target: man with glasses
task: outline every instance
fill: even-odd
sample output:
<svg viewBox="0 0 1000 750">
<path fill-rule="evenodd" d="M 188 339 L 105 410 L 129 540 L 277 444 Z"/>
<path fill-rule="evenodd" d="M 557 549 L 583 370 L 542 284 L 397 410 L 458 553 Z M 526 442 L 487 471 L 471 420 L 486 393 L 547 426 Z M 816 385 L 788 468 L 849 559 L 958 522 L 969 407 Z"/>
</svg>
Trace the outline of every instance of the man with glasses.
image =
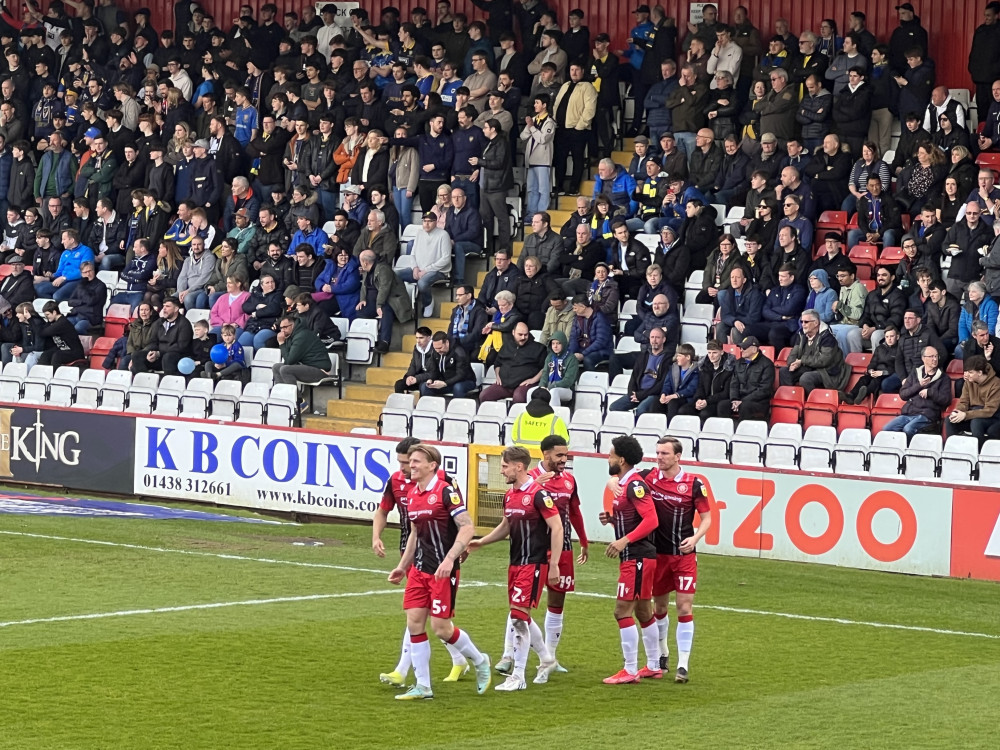
<svg viewBox="0 0 1000 750">
<path fill-rule="evenodd" d="M 981 275 L 980 259 L 985 255 L 994 238 L 993 229 L 982 220 L 981 208 L 978 202 L 971 200 L 966 204 L 965 221 L 958 221 L 948 230 L 943 245 L 944 253 L 952 257 L 951 264 L 947 274 L 946 283 L 949 291 L 957 298 L 961 298 L 966 286 L 971 282 L 979 279 Z"/>
<path fill-rule="evenodd" d="M 951 380 L 939 366 L 939 354 L 933 347 L 927 346 L 922 353 L 921 363 L 908 374 L 901 387 L 899 396 L 906 401 L 901 410 L 901 415 L 890 421 L 882 430 L 892 432 L 903 432 L 910 438 L 919 433 L 929 432 L 940 433 L 941 412 L 951 403 Z"/>
<path fill-rule="evenodd" d="M 316 382 L 328 376 L 331 365 L 329 353 L 318 335 L 298 320 L 297 316 L 287 315 L 279 321 L 277 339 L 282 355 L 282 361 L 272 366 L 274 382 L 295 385 L 299 382 Z"/>
<path fill-rule="evenodd" d="M 193 331 L 191 322 L 181 313 L 181 302 L 175 297 L 169 297 L 164 300 L 160 314 L 160 319 L 155 323 L 151 339 L 146 347 L 133 353 L 131 358 L 130 367 L 134 374 L 151 371 L 162 370 L 165 375 L 180 375 L 177 365 L 181 358 L 192 356 Z"/>
<path fill-rule="evenodd" d="M 482 331 L 489 321 L 485 307 L 474 298 L 474 288 L 470 285 L 462 285 L 457 287 L 455 292 L 456 304 L 452 312 L 448 327 L 448 335 L 451 341 L 452 348 L 462 348 L 470 360 L 475 357 L 482 345 L 484 338 Z"/>
<path fill-rule="evenodd" d="M 846 386 L 852 369 L 845 362 L 844 355 L 833 333 L 827 328 L 822 329 L 819 313 L 812 309 L 803 310 L 799 318 L 801 330 L 796 336 L 787 360 L 788 364 L 779 370 L 779 381 L 781 385 L 802 387 L 807 395 L 816 388 L 840 390 Z"/>
<path fill-rule="evenodd" d="M 497 82 L 497 76 L 488 68 L 486 56 L 481 52 L 475 52 L 472 57 L 473 73 L 464 80 L 464 85 L 468 88 L 470 93 L 468 103 L 475 107 L 478 113 L 482 112 L 487 104 L 487 99 L 490 91 L 496 88 Z"/>
<path fill-rule="evenodd" d="M 771 90 L 766 95 L 758 108 L 760 115 L 759 132 L 773 134 L 777 140 L 783 142 L 796 135 L 796 114 L 799 98 L 793 87 L 789 86 L 789 73 L 784 69 L 780 68 L 772 71 L 769 75 Z"/>
<path fill-rule="evenodd" d="M 825 76 L 825 72 L 829 62 L 829 58 L 816 50 L 817 35 L 810 31 L 804 31 L 799 35 L 798 48 L 798 54 L 792 56 L 792 61 L 789 67 L 790 82 L 797 98 L 801 99 L 804 93 L 804 85 L 806 78 L 810 75 L 816 75 L 818 79 L 823 80 Z"/>
<path fill-rule="evenodd" d="M 898 393 L 906 375 L 920 364 L 922 355 L 928 347 L 932 347 L 938 354 L 940 363 L 946 362 L 947 357 L 942 344 L 935 334 L 922 324 L 923 310 L 917 306 L 907 310 L 903 315 L 904 330 L 900 332 L 900 342 L 896 355 L 895 372 L 886 377 L 882 385 L 882 393 Z"/>
</svg>

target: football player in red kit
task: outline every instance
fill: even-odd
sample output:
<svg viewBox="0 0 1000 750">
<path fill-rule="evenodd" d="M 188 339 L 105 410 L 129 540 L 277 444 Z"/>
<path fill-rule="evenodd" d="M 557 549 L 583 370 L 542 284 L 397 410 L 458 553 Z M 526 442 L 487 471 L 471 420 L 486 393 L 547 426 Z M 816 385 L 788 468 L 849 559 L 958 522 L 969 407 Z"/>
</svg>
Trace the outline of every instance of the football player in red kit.
<svg viewBox="0 0 1000 750">
<path fill-rule="evenodd" d="M 386 484 L 381 502 L 374 514 L 372 536 L 372 549 L 379 558 L 385 558 L 385 550 L 381 536 L 387 524 L 389 514 L 394 508 L 398 510 L 400 522 L 400 555 L 404 553 L 410 531 L 410 524 L 406 510 L 406 497 L 413 484 L 410 479 L 409 458 L 409 449 L 421 442 L 418 438 L 408 437 L 399 442 L 396 447 L 396 456 L 399 469 L 390 476 Z M 381 682 L 399 687 L 404 685 L 411 666 L 410 652 L 411 648 L 409 630 L 405 627 L 399 663 L 391 673 L 380 673 L 379 678 Z M 468 661 L 452 644 L 444 643 L 454 663 L 451 672 L 443 681 L 453 683 L 470 670 Z M 448 481 L 442 470 L 438 476 Z"/>
<path fill-rule="evenodd" d="M 428 616 L 434 634 L 444 642 L 454 645 L 475 667 L 478 693 L 484 693 L 492 680 L 488 657 L 477 649 L 469 637 L 452 623 L 459 580 L 459 561 L 476 531 L 459 493 L 437 474 L 442 461 L 439 450 L 419 443 L 409 450 L 410 479 L 414 483 L 407 494 L 406 507 L 412 530 L 399 563 L 389 575 L 388 582 L 397 584 L 407 578 L 403 602 L 411 644 L 411 659 L 417 683 L 406 692 L 395 697 L 400 701 L 433 698 L 430 679 L 430 648 L 426 630 Z"/>
<path fill-rule="evenodd" d="M 535 650 L 541 661 L 535 683 L 545 683 L 555 663 L 545 644 L 541 630 L 531 617 L 531 610 L 538 606 L 543 586 L 547 583 L 551 587 L 559 583 L 560 575 L 559 561 L 563 546 L 563 526 L 554 498 L 528 474 L 531 458 L 529 451 L 522 447 L 507 447 L 501 455 L 501 472 L 507 484 L 512 485 L 504 497 L 504 516 L 499 525 L 481 539 L 470 543 L 470 550 L 510 537 L 510 558 L 508 572 L 508 588 L 510 609 L 509 626 L 513 643 L 513 670 L 504 682 L 496 687 L 496 691 L 513 691 L 526 689 L 525 670 L 530 650 Z"/>
<path fill-rule="evenodd" d="M 670 593 L 675 592 L 677 616 L 676 640 L 678 651 L 678 660 L 675 681 L 681 683 L 688 682 L 689 660 L 694 631 L 692 608 L 697 579 L 696 546 L 711 526 L 711 518 L 706 489 L 700 480 L 684 471 L 680 465 L 683 447 L 676 438 L 664 437 L 658 441 L 656 450 L 657 468 L 645 472 L 645 480 L 651 491 L 659 520 L 654 538 L 656 549 L 656 575 L 653 585 L 654 609 L 661 651 L 658 669 L 669 672 L 668 619 L 668 605 Z M 700 514 L 700 522 L 697 531 L 692 527 L 695 511 Z"/>
<path fill-rule="evenodd" d="M 634 467 L 643 461 L 642 447 L 634 437 L 622 435 L 613 439 L 611 451 L 608 458 L 610 475 L 618 478 L 617 483 L 622 491 L 614 498 L 612 514 L 602 510 L 600 517 L 601 524 L 614 524 L 616 541 L 608 545 L 606 552 L 607 557 L 620 556 L 620 570 L 614 614 L 618 623 L 624 660 L 624 669 L 603 680 L 607 684 L 622 684 L 639 682 L 642 676 L 638 668 L 638 649 L 639 635 L 636 630 L 634 617 L 638 617 L 642 630 L 642 638 L 648 661 L 658 665 L 659 642 L 651 600 L 656 564 L 656 553 L 651 534 L 657 529 L 657 515 L 648 488 Z"/>
</svg>

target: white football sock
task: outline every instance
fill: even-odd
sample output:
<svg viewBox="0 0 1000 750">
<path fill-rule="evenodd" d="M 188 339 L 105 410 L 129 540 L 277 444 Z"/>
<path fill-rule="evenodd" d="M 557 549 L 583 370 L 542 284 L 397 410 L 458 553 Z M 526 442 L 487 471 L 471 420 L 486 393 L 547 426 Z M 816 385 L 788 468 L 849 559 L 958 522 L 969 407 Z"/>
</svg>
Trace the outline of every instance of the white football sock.
<svg viewBox="0 0 1000 750">
<path fill-rule="evenodd" d="M 513 659 L 513 638 L 512 623 L 510 615 L 508 613 L 506 624 L 504 642 L 503 658 L 508 659 Z"/>
<path fill-rule="evenodd" d="M 656 622 L 652 620 L 641 627 L 643 644 L 647 660 L 647 668 L 654 670 L 659 670 L 659 664 L 660 653 L 659 642 L 659 634 Z"/>
<path fill-rule="evenodd" d="M 694 627 L 693 618 L 686 621 L 679 621 L 677 625 L 676 637 L 678 652 L 678 667 L 687 669 L 694 636 Z"/>
<path fill-rule="evenodd" d="M 411 658 L 417 684 L 429 689 L 431 687 L 430 674 L 430 644 L 426 637 L 421 641 L 411 643 Z"/>
<path fill-rule="evenodd" d="M 656 620 L 660 645 L 660 651 L 662 656 L 669 656 L 669 627 L 670 623 L 669 614 L 665 614 L 661 616 L 656 614 Z"/>
<path fill-rule="evenodd" d="M 528 622 L 531 649 L 535 651 L 539 656 L 541 662 L 547 663 L 553 660 L 551 654 L 545 643 L 543 634 L 536 622 L 533 619 Z"/>
<path fill-rule="evenodd" d="M 395 670 L 399 674 L 405 678 L 408 674 L 410 670 L 412 661 L 411 658 L 411 640 L 408 628 L 404 630 L 400 659 Z"/>
<path fill-rule="evenodd" d="M 514 668 L 512 673 L 514 677 L 518 677 L 523 680 L 526 666 L 530 652 L 530 636 L 528 623 L 522 620 L 512 618 L 512 623 L 511 628 L 512 632 Z"/>
<path fill-rule="evenodd" d="M 452 644 L 455 649 L 470 662 L 474 665 L 480 665 L 483 661 L 485 657 L 483 655 L 474 644 L 468 634 L 456 627 L 455 631 L 459 633 L 457 640 Z"/>
<path fill-rule="evenodd" d="M 443 643 L 451 658 L 454 666 L 466 666 L 468 662 L 464 655 L 453 645 L 448 643 Z"/>
<path fill-rule="evenodd" d="M 638 654 L 639 634 L 632 618 L 627 618 L 627 620 L 619 621 L 621 643 L 624 659 L 624 668 L 630 674 L 636 674 L 638 670 L 637 662 L 638 658 Z M 623 626 L 626 621 L 628 624 Z"/>
<path fill-rule="evenodd" d="M 563 624 L 563 612 L 556 613 L 548 610 L 545 615 L 545 622 L 546 644 L 553 659 L 556 659 L 556 652 L 561 636 Z"/>
</svg>

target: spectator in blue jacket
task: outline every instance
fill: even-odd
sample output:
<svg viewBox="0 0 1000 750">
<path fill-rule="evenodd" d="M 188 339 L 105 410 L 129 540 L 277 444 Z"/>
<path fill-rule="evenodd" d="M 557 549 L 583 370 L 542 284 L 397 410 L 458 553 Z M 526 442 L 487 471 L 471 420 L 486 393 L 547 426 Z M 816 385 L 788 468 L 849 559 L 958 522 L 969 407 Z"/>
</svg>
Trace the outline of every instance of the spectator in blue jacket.
<svg viewBox="0 0 1000 750">
<path fill-rule="evenodd" d="M 834 316 L 832 305 L 838 299 L 838 295 L 830 286 L 827 271 L 820 269 L 815 269 L 809 274 L 808 283 L 810 290 L 804 308 L 815 310 L 820 317 L 821 322 L 828 324 L 834 322 Z"/>
<path fill-rule="evenodd" d="M 143 300 L 148 288 L 148 284 L 157 266 L 157 258 L 151 252 L 149 240 L 140 237 L 133 245 L 134 254 L 132 260 L 126 268 L 121 271 L 120 278 L 126 284 L 125 289 L 117 292 L 111 300 L 111 304 L 128 304 L 133 311 Z"/>
<path fill-rule="evenodd" d="M 669 190 L 663 201 L 661 212 L 662 217 L 659 221 L 659 227 L 670 226 L 677 233 L 687 217 L 686 205 L 691 199 L 699 199 L 703 205 L 710 205 L 709 199 L 693 185 L 687 185 L 685 178 L 671 176 Z"/>
<path fill-rule="evenodd" d="M 361 283 L 359 262 L 347 248 L 340 247 L 336 252 L 333 262 L 327 262 L 316 280 L 313 296 L 322 310 L 329 315 L 344 317 L 351 321 L 355 318 L 357 304 L 360 300 L 360 291 Z"/>
<path fill-rule="evenodd" d="M 465 259 L 467 254 L 480 255 L 483 251 L 483 223 L 480 213 L 469 204 L 466 191 L 463 187 L 453 186 L 451 192 L 451 208 L 446 212 L 445 229 L 453 243 L 453 276 L 455 283 L 465 283 Z M 504 216 L 501 221 L 507 221 Z"/>
<path fill-rule="evenodd" d="M 75 286 L 81 281 L 81 263 L 94 261 L 94 254 L 90 248 L 80 244 L 78 231 L 71 229 L 67 229 L 62 232 L 63 251 L 60 257 L 58 267 L 50 280 L 36 283 L 35 288 L 37 296 L 41 298 L 51 298 L 59 302 L 69 300 Z"/>
<path fill-rule="evenodd" d="M 322 257 L 325 252 L 324 247 L 329 241 L 328 235 L 321 229 L 313 227 L 311 217 L 307 214 L 299 214 L 296 219 L 298 229 L 292 237 L 288 250 L 288 255 L 294 255 L 295 248 L 304 243 L 310 245 L 314 250 L 318 257 Z"/>
<path fill-rule="evenodd" d="M 596 369 L 597 364 L 608 359 L 612 353 L 613 341 L 610 325 L 604 316 L 589 305 L 588 296 L 580 294 L 574 297 L 572 303 L 575 316 L 569 339 L 569 352 L 574 355 L 581 364 L 584 371 Z"/>
<path fill-rule="evenodd" d="M 735 266 L 730 271 L 730 289 L 719 289 L 718 296 L 720 321 L 716 326 L 715 340 L 726 342 L 731 333 L 733 343 L 740 344 L 746 336 L 755 335 L 754 331 L 759 331 L 763 318 L 764 294 L 752 281 L 748 280 L 746 269 L 742 266 Z"/>
<path fill-rule="evenodd" d="M 625 168 L 619 166 L 611 158 L 605 158 L 600 160 L 598 167 L 598 176 L 595 182 L 593 197 L 595 199 L 602 194 L 610 196 L 614 205 L 625 208 L 629 218 L 635 215 L 638 209 L 638 203 L 635 199 L 636 183 L 634 179 Z"/>
<path fill-rule="evenodd" d="M 667 373 L 659 401 L 654 410 L 658 412 L 667 414 L 669 420 L 678 414 L 681 407 L 694 400 L 694 396 L 697 390 L 700 372 L 696 364 L 698 358 L 692 345 L 683 342 L 677 348 L 673 364 Z"/>
<path fill-rule="evenodd" d="M 796 268 L 790 264 L 785 264 L 777 271 L 778 285 L 772 289 L 766 298 L 763 309 L 763 320 L 768 329 L 768 341 L 778 351 L 788 346 L 791 339 L 799 329 L 799 315 L 804 310 L 807 295 L 806 290 L 802 285 L 795 283 Z"/>
<path fill-rule="evenodd" d="M 13 157 L 10 149 L 6 147 L 6 140 L 4 135 L 0 133 L 0 215 L 5 216 L 9 206 L 8 197 L 8 191 L 11 179 L 10 179 L 13 162 Z"/>
<path fill-rule="evenodd" d="M 1000 310 L 995 299 L 987 293 L 986 285 L 981 281 L 971 281 L 968 286 L 966 293 L 966 299 L 962 307 L 959 319 L 958 334 L 958 342 L 963 342 L 971 337 L 973 321 L 980 320 L 985 322 L 989 331 L 995 335 L 998 325 L 998 317 L 1000 317 Z M 955 356 L 961 358 L 961 343 L 955 349 Z"/>
</svg>

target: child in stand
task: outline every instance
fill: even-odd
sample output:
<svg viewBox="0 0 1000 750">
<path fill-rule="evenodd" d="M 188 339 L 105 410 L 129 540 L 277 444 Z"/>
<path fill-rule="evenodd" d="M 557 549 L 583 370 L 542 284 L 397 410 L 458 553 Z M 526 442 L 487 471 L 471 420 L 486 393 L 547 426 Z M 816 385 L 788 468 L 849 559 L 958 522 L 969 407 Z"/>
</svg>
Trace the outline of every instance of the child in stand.
<svg viewBox="0 0 1000 750">
<path fill-rule="evenodd" d="M 204 319 L 196 321 L 193 326 L 194 339 L 192 343 L 192 357 L 196 364 L 196 368 L 201 368 L 212 364 L 210 354 L 212 348 L 218 341 L 215 335 L 209 333 L 209 322 Z"/>
<path fill-rule="evenodd" d="M 209 360 L 205 367 L 206 376 L 216 381 L 231 378 L 241 378 L 247 366 L 242 345 L 238 343 L 236 335 L 237 329 L 233 324 L 224 324 L 221 329 L 222 343 L 227 347 L 227 358 L 225 364 L 218 364 Z"/>
</svg>

